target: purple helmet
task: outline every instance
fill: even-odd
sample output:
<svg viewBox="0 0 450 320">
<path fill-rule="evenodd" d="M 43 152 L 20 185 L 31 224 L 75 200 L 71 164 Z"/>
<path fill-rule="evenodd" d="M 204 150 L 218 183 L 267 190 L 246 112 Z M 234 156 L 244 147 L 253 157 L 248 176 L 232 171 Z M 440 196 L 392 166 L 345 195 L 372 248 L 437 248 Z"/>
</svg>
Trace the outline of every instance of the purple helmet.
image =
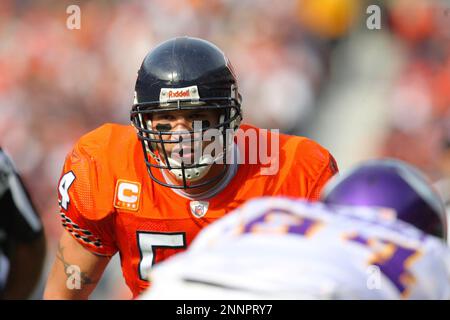
<svg viewBox="0 0 450 320">
<path fill-rule="evenodd" d="M 381 160 L 370 160 L 350 170 L 346 174 L 335 177 L 324 189 L 321 196 L 323 202 L 331 204 L 365 206 L 385 207 L 394 209 L 397 213 L 397 218 L 411 224 L 429 234 L 445 239 L 447 238 L 447 221 L 445 209 L 443 202 L 424 176 L 415 168 L 399 160 L 385 159 Z"/>
</svg>

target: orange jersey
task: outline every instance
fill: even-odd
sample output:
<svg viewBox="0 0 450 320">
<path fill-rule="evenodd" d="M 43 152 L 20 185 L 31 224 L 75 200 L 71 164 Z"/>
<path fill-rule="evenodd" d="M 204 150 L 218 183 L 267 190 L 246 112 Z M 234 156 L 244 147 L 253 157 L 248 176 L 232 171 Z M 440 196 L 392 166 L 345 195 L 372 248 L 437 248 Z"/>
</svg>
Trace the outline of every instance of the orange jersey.
<svg viewBox="0 0 450 320">
<path fill-rule="evenodd" d="M 93 253 L 102 255 L 111 256 L 119 251 L 124 278 L 135 297 L 149 285 L 147 277 L 152 265 L 186 249 L 198 232 L 204 227 L 252 198 L 268 195 L 281 195 L 317 199 L 323 186 L 337 171 L 336 163 L 329 152 L 316 143 L 306 138 L 272 133 L 268 133 L 268 137 L 275 134 L 279 142 L 279 150 L 270 150 L 276 157 L 278 170 L 275 174 L 265 175 L 261 173 L 262 164 L 239 164 L 235 175 L 225 188 L 212 198 L 205 200 L 208 206 L 198 205 L 191 199 L 179 195 L 170 188 L 159 185 L 150 179 L 144 160 L 142 145 L 137 136 L 133 127 L 113 124 L 106 124 L 82 137 L 67 156 L 58 189 L 60 209 L 63 225 L 78 242 Z M 241 129 L 245 132 L 250 129 L 258 131 L 262 130 L 248 125 L 241 125 Z M 238 146 L 244 152 L 248 151 L 242 146 Z"/>
</svg>

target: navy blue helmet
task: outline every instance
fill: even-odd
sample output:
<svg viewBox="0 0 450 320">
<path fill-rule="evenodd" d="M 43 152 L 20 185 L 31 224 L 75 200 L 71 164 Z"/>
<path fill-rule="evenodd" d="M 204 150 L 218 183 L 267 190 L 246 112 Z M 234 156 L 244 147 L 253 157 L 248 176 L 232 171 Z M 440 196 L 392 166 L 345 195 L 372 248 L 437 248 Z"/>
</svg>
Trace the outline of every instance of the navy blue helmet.
<svg viewBox="0 0 450 320">
<path fill-rule="evenodd" d="M 150 177 L 156 182 L 164 186 L 181 189 L 196 188 L 211 184 L 223 177 L 226 171 L 225 167 L 217 174 L 206 181 L 196 182 L 205 176 L 212 164 L 206 161 L 192 164 L 174 161 L 166 151 L 165 146 L 170 143 L 181 143 L 167 138 L 176 133 L 168 129 L 151 127 L 152 116 L 158 112 L 167 112 L 181 110 L 217 110 L 220 118 L 216 126 L 203 126 L 199 129 L 187 131 L 194 143 L 194 134 L 200 134 L 209 129 L 216 129 L 224 135 L 220 137 L 223 145 L 221 155 L 224 164 L 227 152 L 233 140 L 225 134 L 227 130 L 237 130 L 241 120 L 241 97 L 238 91 L 237 80 L 230 62 L 222 51 L 212 43 L 201 39 L 189 37 L 180 37 L 171 39 L 160 44 L 147 54 L 139 70 L 135 88 L 135 99 L 131 114 L 131 120 L 138 133 L 138 137 L 142 143 L 144 158 Z M 172 184 L 157 178 L 153 170 L 169 171 L 179 180 L 180 184 Z M 184 134 L 187 132 L 180 132 L 180 136 Z M 187 143 L 185 138 L 182 143 Z"/>
</svg>

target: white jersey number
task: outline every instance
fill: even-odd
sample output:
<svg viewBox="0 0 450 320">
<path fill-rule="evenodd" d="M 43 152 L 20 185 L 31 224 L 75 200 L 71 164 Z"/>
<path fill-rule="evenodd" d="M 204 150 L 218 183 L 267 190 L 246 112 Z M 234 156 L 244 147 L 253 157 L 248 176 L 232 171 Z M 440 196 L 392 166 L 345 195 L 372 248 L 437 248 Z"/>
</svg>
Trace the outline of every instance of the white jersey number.
<svg viewBox="0 0 450 320">
<path fill-rule="evenodd" d="M 72 171 L 70 171 L 63 176 L 60 181 L 58 189 L 61 197 L 60 204 L 63 209 L 67 210 L 68 206 L 70 202 L 69 194 L 68 192 L 70 187 L 74 181 L 76 177 Z"/>
<path fill-rule="evenodd" d="M 148 276 L 151 268 L 155 262 L 155 249 L 162 248 L 172 248 L 170 249 L 185 248 L 186 246 L 185 233 L 163 233 L 153 232 L 137 231 L 137 239 L 140 255 L 139 272 L 139 276 L 141 280 L 148 281 Z"/>
</svg>

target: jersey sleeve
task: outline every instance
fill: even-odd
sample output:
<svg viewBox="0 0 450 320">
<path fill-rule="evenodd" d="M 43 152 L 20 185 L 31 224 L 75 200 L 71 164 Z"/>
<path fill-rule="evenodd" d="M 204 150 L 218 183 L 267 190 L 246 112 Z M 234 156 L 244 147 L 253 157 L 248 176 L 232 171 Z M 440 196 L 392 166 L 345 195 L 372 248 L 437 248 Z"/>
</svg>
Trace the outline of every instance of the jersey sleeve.
<svg viewBox="0 0 450 320">
<path fill-rule="evenodd" d="M 318 200 L 323 188 L 328 181 L 338 172 L 338 167 L 336 161 L 332 155 L 328 152 L 327 159 L 322 169 L 318 175 L 311 188 L 308 195 L 308 199 L 313 200 Z"/>
<path fill-rule="evenodd" d="M 118 250 L 116 245 L 114 227 L 114 211 L 112 205 L 111 191 L 110 190 L 113 186 L 112 182 L 108 180 L 108 174 L 104 171 L 105 165 L 83 145 L 79 142 L 66 158 L 62 174 L 58 186 L 58 200 L 59 204 L 61 221 L 64 228 L 68 232 L 85 248 L 95 254 L 107 256 L 113 256 Z"/>
</svg>

